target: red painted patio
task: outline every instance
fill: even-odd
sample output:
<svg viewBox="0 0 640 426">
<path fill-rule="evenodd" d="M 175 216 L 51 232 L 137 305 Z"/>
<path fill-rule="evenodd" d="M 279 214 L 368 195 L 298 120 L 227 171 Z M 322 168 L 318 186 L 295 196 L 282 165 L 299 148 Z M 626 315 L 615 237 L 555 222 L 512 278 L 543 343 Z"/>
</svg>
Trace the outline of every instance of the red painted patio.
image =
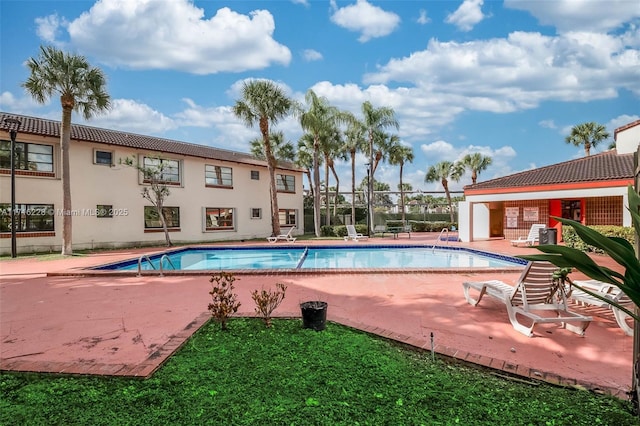
<svg viewBox="0 0 640 426">
<path fill-rule="evenodd" d="M 300 317 L 299 303 L 309 300 L 328 301 L 328 320 L 430 350 L 432 332 L 435 351 L 440 354 L 529 378 L 567 385 L 576 385 L 626 398 L 631 385 L 633 339 L 622 332 L 609 312 L 575 307 L 595 318 L 583 338 L 553 324 L 537 325 L 534 337 L 529 338 L 515 331 L 510 325 L 504 305 L 487 297 L 476 307 L 467 304 L 463 296 L 461 282 L 471 280 L 499 279 L 514 283 L 520 272 L 467 272 L 457 273 L 429 272 L 353 272 L 340 273 L 286 274 L 263 273 L 237 276 L 236 291 L 242 304 L 239 314 L 254 316 L 254 305 L 250 295 L 252 290 L 273 287 L 277 281 L 288 285 L 286 298 L 275 314 L 285 317 Z M 150 276 L 69 276 L 64 274 L 91 266 L 138 257 L 164 248 L 147 248 L 104 252 L 56 260 L 16 259 L 0 261 L 0 370 L 80 374 L 149 376 L 207 320 L 210 284 L 208 275 Z M 469 247 L 504 254 L 524 254 L 538 252 L 534 248 L 512 247 L 505 239 L 464 244 Z M 357 244 L 434 244 L 436 235 L 412 233 L 410 239 L 404 234 L 395 240 L 391 237 L 368 239 Z M 294 245 L 346 245 L 342 240 L 298 241 Z M 615 264 L 605 256 L 597 256 L 597 261 L 613 268 Z M 242 244 L 265 245 L 269 243 L 253 242 Z"/>
</svg>

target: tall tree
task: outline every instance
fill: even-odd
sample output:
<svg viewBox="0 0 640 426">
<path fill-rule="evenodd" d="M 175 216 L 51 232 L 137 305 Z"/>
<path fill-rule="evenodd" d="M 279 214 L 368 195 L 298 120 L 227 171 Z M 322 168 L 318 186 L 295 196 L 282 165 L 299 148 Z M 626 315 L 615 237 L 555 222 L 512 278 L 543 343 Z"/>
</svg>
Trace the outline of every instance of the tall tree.
<svg viewBox="0 0 640 426">
<path fill-rule="evenodd" d="M 391 147 L 389 154 L 389 163 L 393 165 L 399 165 L 400 169 L 399 179 L 400 199 L 400 207 L 402 214 L 402 222 L 405 223 L 404 189 L 403 180 L 403 167 L 406 162 L 412 163 L 414 156 L 413 151 L 411 147 L 399 143 Z"/>
<path fill-rule="evenodd" d="M 272 235 L 280 235 L 279 212 L 275 174 L 277 163 L 273 150 L 270 135 L 270 126 L 275 124 L 282 119 L 289 115 L 294 107 L 294 103 L 275 82 L 268 80 L 252 80 L 243 84 L 241 95 L 241 99 L 237 100 L 233 108 L 233 113 L 249 127 L 258 124 L 264 147 L 263 151 L 266 158 L 270 182 Z"/>
<path fill-rule="evenodd" d="M 368 144 L 368 148 L 370 175 L 368 181 L 368 193 L 369 227 L 372 228 L 374 220 L 372 202 L 374 187 L 374 145 L 376 138 L 388 128 L 392 127 L 399 130 L 399 124 L 395 116 L 394 110 L 389 107 L 385 107 L 375 108 L 370 101 L 365 101 L 362 105 L 363 122 L 365 130 L 365 136 Z M 368 230 L 371 234 L 372 229 Z"/>
<path fill-rule="evenodd" d="M 442 161 L 432 166 L 428 170 L 425 176 L 425 182 L 435 182 L 440 181 L 444 189 L 450 212 L 450 218 L 451 222 L 454 222 L 454 218 L 451 198 L 448 184 L 449 180 L 458 182 L 464 172 L 464 167 L 460 164 L 447 161 Z"/>
<path fill-rule="evenodd" d="M 573 127 L 570 135 L 565 138 L 565 142 L 578 147 L 584 145 L 585 155 L 589 157 L 591 148 L 595 148 L 599 143 L 609 138 L 609 134 L 606 130 L 605 126 L 594 122 L 584 122 L 586 123 L 579 124 Z"/>
<path fill-rule="evenodd" d="M 84 56 L 66 53 L 51 46 L 41 46 L 38 58 L 29 58 L 27 65 L 30 71 L 30 76 L 22 85 L 38 103 L 44 104 L 55 94 L 59 94 L 62 110 L 62 117 L 60 133 L 61 159 L 61 174 L 63 190 L 63 210 L 62 255 L 72 255 L 72 209 L 69 146 L 70 148 L 72 111 L 80 112 L 87 121 L 96 114 L 108 110 L 110 106 L 110 97 L 106 91 L 106 78 L 101 69 L 92 67 Z"/>
<path fill-rule="evenodd" d="M 474 153 L 472 154 L 468 154 L 463 157 L 460 163 L 465 169 L 471 171 L 472 184 L 476 184 L 478 174 L 482 171 L 486 170 L 488 166 L 492 164 L 492 158 L 478 153 Z"/>
<path fill-rule="evenodd" d="M 351 207 L 351 223 L 355 225 L 356 217 L 356 195 L 355 166 L 356 156 L 358 152 L 366 152 L 366 141 L 364 137 L 365 131 L 363 123 L 354 119 L 348 126 L 345 132 L 345 138 L 344 149 L 348 152 L 351 162 L 351 191 L 352 195 L 351 200 L 352 200 Z"/>
<path fill-rule="evenodd" d="M 312 167 L 313 171 L 314 201 L 314 230 L 316 237 L 320 237 L 320 207 L 321 203 L 320 196 L 320 186 L 319 161 L 321 139 L 331 133 L 338 125 L 341 120 L 341 112 L 335 107 L 330 105 L 327 99 L 322 97 L 317 96 L 313 90 L 309 90 L 305 96 L 306 105 L 306 110 L 300 114 L 300 123 L 303 130 L 308 133 L 311 137 L 313 149 L 313 163 Z"/>
<path fill-rule="evenodd" d="M 330 226 L 329 201 L 329 170 L 332 174 L 336 183 L 334 200 L 337 201 L 339 194 L 339 177 L 336 170 L 334 161 L 335 159 L 346 160 L 346 156 L 344 152 L 344 145 L 342 132 L 338 128 L 334 128 L 322 141 L 321 148 L 324 157 L 325 167 L 325 180 L 326 184 L 325 188 L 326 208 L 326 225 Z M 337 202 L 334 202 L 333 215 L 334 217 L 337 212 Z"/>
<path fill-rule="evenodd" d="M 313 165 L 312 147 L 308 146 L 305 137 L 310 136 L 306 134 L 298 140 L 298 148 L 296 153 L 296 157 L 294 163 L 299 167 L 303 169 L 308 180 L 309 184 L 309 195 L 313 200 L 314 192 L 311 170 Z M 309 145 L 312 145 L 312 141 L 310 141 Z"/>
<path fill-rule="evenodd" d="M 273 154 L 277 161 L 279 160 L 293 162 L 296 157 L 296 153 L 294 145 L 290 141 L 286 141 L 283 131 L 279 131 L 270 133 L 270 138 Z M 264 151 L 264 146 L 262 138 L 255 138 L 250 141 L 250 151 L 253 156 L 261 160 L 266 160 L 266 155 Z"/>
</svg>

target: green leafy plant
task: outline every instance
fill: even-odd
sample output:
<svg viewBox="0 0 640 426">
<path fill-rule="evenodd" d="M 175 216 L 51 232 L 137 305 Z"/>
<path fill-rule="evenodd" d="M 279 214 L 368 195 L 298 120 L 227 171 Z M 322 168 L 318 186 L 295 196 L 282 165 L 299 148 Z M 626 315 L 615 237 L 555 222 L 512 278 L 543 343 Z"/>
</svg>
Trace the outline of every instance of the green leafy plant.
<svg viewBox="0 0 640 426">
<path fill-rule="evenodd" d="M 232 274 L 221 272 L 211 276 L 210 281 L 212 284 L 212 289 L 209 293 L 212 298 L 212 302 L 208 304 L 208 309 L 211 313 L 215 321 L 221 324 L 222 331 L 227 329 L 227 321 L 232 314 L 236 313 L 241 305 L 237 300 L 237 295 L 233 292 L 234 288 L 233 283 L 236 279 Z"/>
<path fill-rule="evenodd" d="M 277 283 L 275 291 L 262 289 L 262 291 L 254 290 L 252 293 L 252 297 L 256 304 L 256 312 L 262 319 L 267 327 L 271 327 L 272 323 L 271 320 L 273 311 L 278 307 L 285 297 L 287 286 L 281 283 Z"/>
<path fill-rule="evenodd" d="M 627 295 L 636 306 L 640 306 L 640 263 L 633 245 L 623 237 L 606 237 L 597 231 L 572 220 L 556 217 L 563 225 L 571 226 L 579 237 L 587 244 L 601 250 L 624 268 L 624 274 L 598 264 L 584 252 L 575 248 L 558 245 L 541 245 L 536 248 L 546 254 L 522 255 L 517 257 L 532 261 L 547 261 L 561 268 L 575 268 L 589 277 L 596 280 L 615 285 Z M 628 189 L 629 208 L 636 234 L 640 229 L 640 214 L 638 213 L 640 205 L 640 197 L 631 185 Z M 609 303 L 632 317 L 637 321 L 640 321 L 640 317 L 633 312 L 621 305 L 574 283 L 575 287 L 599 299 Z"/>
</svg>

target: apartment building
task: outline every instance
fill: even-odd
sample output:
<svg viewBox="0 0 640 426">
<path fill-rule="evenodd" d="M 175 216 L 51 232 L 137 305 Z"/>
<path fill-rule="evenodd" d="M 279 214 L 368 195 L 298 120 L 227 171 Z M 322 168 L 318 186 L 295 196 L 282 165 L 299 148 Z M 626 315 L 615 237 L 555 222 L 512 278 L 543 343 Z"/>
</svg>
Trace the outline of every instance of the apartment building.
<svg viewBox="0 0 640 426">
<path fill-rule="evenodd" d="M 71 129 L 70 166 L 72 211 L 63 211 L 60 157 L 60 122 L 39 118 L 0 112 L 0 253 L 6 254 L 11 252 L 11 204 L 10 129 L 17 126 L 10 121 L 18 120 L 15 150 L 15 193 L 16 243 L 18 253 L 24 253 L 62 250 L 62 215 L 73 215 L 73 250 L 164 244 L 165 237 L 155 206 L 140 194 L 149 183 L 138 169 L 123 162 L 129 159 L 142 166 L 162 164 L 162 180 L 171 191 L 165 202 L 164 214 L 173 243 L 189 243 L 264 238 L 271 235 L 271 213 L 269 177 L 266 161 L 258 160 L 250 154 L 183 142 L 74 124 Z M 303 233 L 303 171 L 289 163 L 280 163 L 276 171 L 280 225 L 286 230 L 294 226 L 294 234 Z"/>
</svg>

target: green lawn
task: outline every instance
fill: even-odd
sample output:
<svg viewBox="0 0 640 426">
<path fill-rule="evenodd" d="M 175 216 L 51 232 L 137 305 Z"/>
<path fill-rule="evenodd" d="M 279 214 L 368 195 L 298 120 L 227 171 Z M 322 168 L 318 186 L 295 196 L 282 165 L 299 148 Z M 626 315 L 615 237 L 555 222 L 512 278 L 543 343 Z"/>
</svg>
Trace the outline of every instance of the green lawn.
<svg viewBox="0 0 640 426">
<path fill-rule="evenodd" d="M 266 329 L 260 319 L 237 319 L 229 321 L 230 330 L 223 332 L 213 321 L 207 324 L 149 380 L 89 377 L 55 377 L 46 375 L 5 373 L 0 376 L 0 424 L 5 425 L 401 425 L 617 425 L 638 425 L 628 402 L 587 392 L 541 384 L 526 384 L 493 376 L 489 373 L 441 360 L 432 361 L 430 353 L 409 349 L 398 344 L 332 323 L 322 333 L 303 329 L 300 320 L 274 320 L 274 328 Z"/>
</svg>

